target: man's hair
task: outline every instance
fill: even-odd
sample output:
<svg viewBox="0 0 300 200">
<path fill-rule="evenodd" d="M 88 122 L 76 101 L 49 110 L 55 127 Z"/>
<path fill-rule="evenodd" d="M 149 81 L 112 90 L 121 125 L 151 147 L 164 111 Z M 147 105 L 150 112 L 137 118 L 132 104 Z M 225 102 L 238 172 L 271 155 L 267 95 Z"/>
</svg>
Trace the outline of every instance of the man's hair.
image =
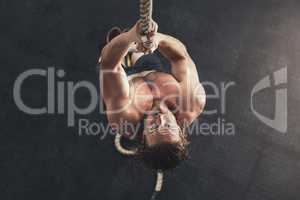
<svg viewBox="0 0 300 200">
<path fill-rule="evenodd" d="M 146 166 L 146 167 L 157 170 L 168 170 L 174 168 L 178 165 L 179 165 L 181 161 L 185 160 L 187 157 L 187 147 L 188 143 L 185 137 L 181 137 L 183 139 L 176 143 L 167 143 L 165 142 L 157 144 L 152 146 L 148 146 L 146 145 L 138 149 L 138 154 L 139 156 Z"/>
</svg>

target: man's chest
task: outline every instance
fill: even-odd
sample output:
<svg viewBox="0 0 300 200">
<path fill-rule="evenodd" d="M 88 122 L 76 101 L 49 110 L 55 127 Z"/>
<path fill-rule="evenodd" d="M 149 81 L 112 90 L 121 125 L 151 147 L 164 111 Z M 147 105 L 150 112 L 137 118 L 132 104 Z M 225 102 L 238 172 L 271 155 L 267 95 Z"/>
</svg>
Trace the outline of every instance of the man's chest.
<svg viewBox="0 0 300 200">
<path fill-rule="evenodd" d="M 130 83 L 130 89 L 131 107 L 139 112 L 144 113 L 152 108 L 153 104 L 153 101 L 157 100 L 164 101 L 169 108 L 170 109 L 175 109 L 178 105 L 182 93 L 182 89 L 180 85 L 171 75 L 164 73 L 159 72 L 155 72 L 150 74 L 146 76 L 133 79 Z"/>
</svg>

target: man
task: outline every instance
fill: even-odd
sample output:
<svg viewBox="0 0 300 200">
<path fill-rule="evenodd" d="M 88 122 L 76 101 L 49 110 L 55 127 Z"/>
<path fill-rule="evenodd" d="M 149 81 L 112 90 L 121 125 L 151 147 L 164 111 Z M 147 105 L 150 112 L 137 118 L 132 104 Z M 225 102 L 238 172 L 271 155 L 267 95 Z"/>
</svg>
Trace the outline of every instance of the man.
<svg viewBox="0 0 300 200">
<path fill-rule="evenodd" d="M 187 154 L 186 148 L 188 143 L 186 137 L 185 129 L 189 125 L 196 119 L 203 110 L 205 103 L 205 92 L 199 80 L 196 67 L 183 44 L 178 40 L 170 36 L 162 34 L 157 32 L 157 24 L 152 20 L 150 34 L 146 37 L 157 47 L 157 51 L 149 55 L 142 55 L 148 50 L 143 47 L 140 34 L 141 26 L 139 22 L 128 31 L 121 33 L 110 41 L 107 44 L 103 49 L 99 60 L 100 64 L 100 82 L 101 91 L 107 110 L 107 117 L 111 127 L 120 134 L 138 139 L 141 145 L 138 150 L 138 154 L 142 159 L 146 165 L 154 169 L 158 169 L 165 170 L 173 168 L 186 158 Z M 156 55 L 160 53 L 167 59 L 171 66 L 170 72 L 163 68 L 162 64 Z M 132 67 L 124 68 L 124 57 L 128 58 L 131 54 L 130 62 L 134 64 Z M 131 48 L 137 50 L 132 53 Z M 131 125 L 125 127 L 124 124 Z"/>
</svg>

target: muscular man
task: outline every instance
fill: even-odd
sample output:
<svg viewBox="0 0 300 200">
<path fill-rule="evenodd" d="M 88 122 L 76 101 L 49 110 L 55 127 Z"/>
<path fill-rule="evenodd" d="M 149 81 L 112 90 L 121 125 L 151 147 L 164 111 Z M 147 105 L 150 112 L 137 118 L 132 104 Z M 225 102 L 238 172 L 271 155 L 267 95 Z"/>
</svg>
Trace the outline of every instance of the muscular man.
<svg viewBox="0 0 300 200">
<path fill-rule="evenodd" d="M 203 110 L 205 103 L 205 92 L 199 80 L 197 70 L 193 61 L 189 55 L 185 46 L 178 40 L 170 36 L 163 34 L 157 32 L 157 24 L 152 22 L 151 30 L 148 37 L 153 43 L 157 45 L 157 49 L 153 54 L 141 56 L 142 52 L 136 52 L 132 54 L 131 62 L 135 64 L 132 67 L 124 68 L 124 58 L 132 47 L 136 47 L 139 51 L 144 51 L 141 44 L 140 33 L 140 24 L 139 22 L 127 32 L 121 33 L 110 41 L 103 49 L 99 60 L 100 64 L 100 84 L 102 96 L 106 106 L 107 111 L 107 116 L 110 126 L 120 134 L 139 140 L 140 145 L 138 153 L 146 165 L 154 169 L 159 169 L 164 170 L 173 168 L 186 158 L 187 154 L 186 148 L 188 143 L 185 129 L 189 125 L 196 119 Z M 171 68 L 169 72 L 159 59 L 158 53 L 163 55 L 170 64 Z"/>
</svg>

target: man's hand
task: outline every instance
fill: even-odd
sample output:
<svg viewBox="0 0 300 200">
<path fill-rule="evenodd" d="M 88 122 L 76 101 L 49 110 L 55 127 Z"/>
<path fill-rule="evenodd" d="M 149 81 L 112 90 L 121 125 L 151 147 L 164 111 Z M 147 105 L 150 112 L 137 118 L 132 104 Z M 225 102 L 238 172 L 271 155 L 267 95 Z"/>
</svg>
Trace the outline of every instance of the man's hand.
<svg viewBox="0 0 300 200">
<path fill-rule="evenodd" d="M 133 38 L 134 36 L 137 46 L 137 51 L 146 53 L 153 52 L 158 46 L 159 42 L 156 36 L 157 36 L 158 27 L 157 23 L 152 20 L 147 34 L 146 35 L 142 35 L 142 25 L 140 19 L 130 31 Z"/>
</svg>

